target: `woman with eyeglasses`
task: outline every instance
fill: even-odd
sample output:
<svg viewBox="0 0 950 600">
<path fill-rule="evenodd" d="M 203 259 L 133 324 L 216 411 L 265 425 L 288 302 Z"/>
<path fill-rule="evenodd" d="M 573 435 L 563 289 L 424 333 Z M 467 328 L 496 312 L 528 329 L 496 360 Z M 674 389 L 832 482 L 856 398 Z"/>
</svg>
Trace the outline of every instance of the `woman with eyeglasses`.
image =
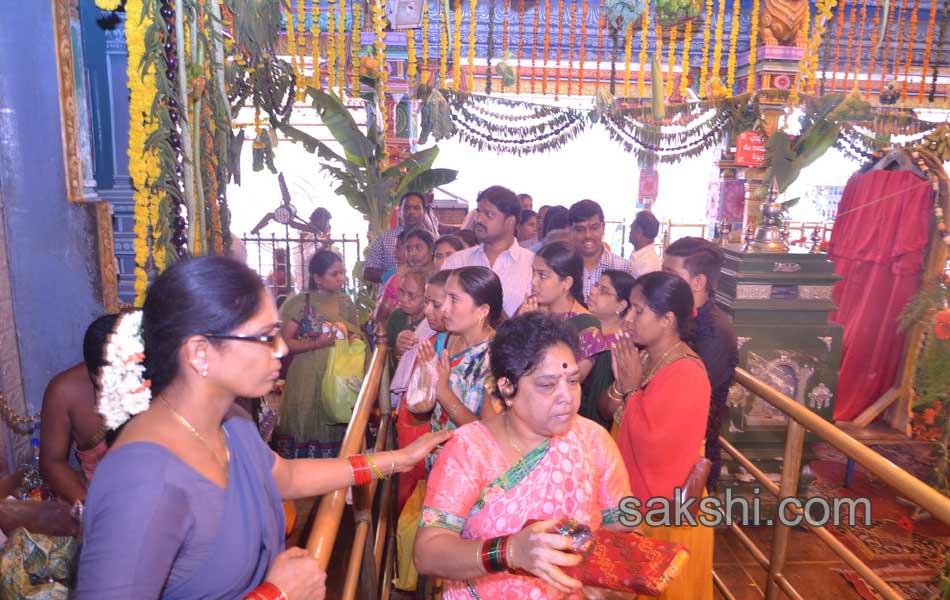
<svg viewBox="0 0 950 600">
<path fill-rule="evenodd" d="M 284 516 L 280 501 L 309 497 L 410 469 L 449 435 L 429 434 L 403 450 L 339 459 L 282 459 L 265 446 L 249 416 L 234 404 L 235 397 L 257 397 L 271 389 L 278 374 L 280 358 L 288 351 L 274 302 L 252 269 L 225 257 L 199 257 L 178 262 L 160 275 L 151 286 L 143 308 L 140 341 L 144 347 L 144 378 L 150 380 L 151 399 L 126 423 L 113 446 L 98 467 L 88 493 L 84 513 L 84 537 L 75 596 L 78 600 L 229 599 L 324 599 L 325 575 L 304 549 L 284 550 Z M 119 401 L 114 394 L 100 400 L 100 411 L 107 410 Z M 121 321 L 112 337 L 127 344 Z"/>
<path fill-rule="evenodd" d="M 308 265 L 310 280 L 308 290 L 287 300 L 280 308 L 281 334 L 287 344 L 292 361 L 288 370 L 274 440 L 278 453 L 285 458 L 324 458 L 336 456 L 347 424 L 331 424 L 322 409 L 321 382 L 325 373 L 330 349 L 338 338 L 347 336 L 356 337 L 359 333 L 358 318 L 355 306 L 342 290 L 345 282 L 345 268 L 341 257 L 333 251 L 321 250 L 314 254 Z"/>
<path fill-rule="evenodd" d="M 403 273 L 400 279 L 399 296 L 399 306 L 390 315 L 386 324 L 386 339 L 391 351 L 392 366 L 395 367 L 402 355 L 414 346 L 417 341 L 415 330 L 425 316 L 425 290 L 430 271 L 422 268 L 413 268 Z"/>
</svg>

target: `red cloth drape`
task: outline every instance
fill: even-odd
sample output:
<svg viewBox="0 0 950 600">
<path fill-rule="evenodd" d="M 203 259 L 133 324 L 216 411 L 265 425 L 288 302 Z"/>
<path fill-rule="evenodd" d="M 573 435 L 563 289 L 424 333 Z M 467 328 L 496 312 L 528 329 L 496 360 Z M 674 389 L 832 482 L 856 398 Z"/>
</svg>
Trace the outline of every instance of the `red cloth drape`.
<svg viewBox="0 0 950 600">
<path fill-rule="evenodd" d="M 839 310 L 829 318 L 843 326 L 842 356 L 834 414 L 836 420 L 852 420 L 893 386 L 904 344 L 904 335 L 898 332 L 898 316 L 918 288 L 928 236 L 932 199 L 930 184 L 908 171 L 882 171 L 853 175 L 848 182 L 841 201 L 829 244 L 829 254 L 835 265 L 835 272 L 844 278 L 834 286 L 833 298 Z"/>
</svg>

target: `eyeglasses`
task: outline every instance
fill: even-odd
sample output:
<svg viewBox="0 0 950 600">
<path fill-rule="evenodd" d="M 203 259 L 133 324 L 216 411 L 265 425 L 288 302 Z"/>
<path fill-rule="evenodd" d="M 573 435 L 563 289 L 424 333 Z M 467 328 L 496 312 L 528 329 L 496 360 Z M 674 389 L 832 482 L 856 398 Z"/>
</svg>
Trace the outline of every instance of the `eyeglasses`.
<svg viewBox="0 0 950 600">
<path fill-rule="evenodd" d="M 279 326 L 278 324 L 278 332 L 271 334 L 215 334 L 209 333 L 203 334 L 204 337 L 212 339 L 227 340 L 250 341 L 265 344 L 271 347 L 275 346 L 277 341 L 280 337 Z"/>
</svg>

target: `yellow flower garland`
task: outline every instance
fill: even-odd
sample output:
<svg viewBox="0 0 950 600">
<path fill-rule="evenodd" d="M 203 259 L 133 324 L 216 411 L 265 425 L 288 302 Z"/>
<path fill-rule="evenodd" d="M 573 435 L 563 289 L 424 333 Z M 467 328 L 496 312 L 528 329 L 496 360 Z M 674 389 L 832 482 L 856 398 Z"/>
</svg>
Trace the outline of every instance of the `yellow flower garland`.
<svg viewBox="0 0 950 600">
<path fill-rule="evenodd" d="M 693 21 L 690 19 L 686 21 L 683 43 L 682 60 L 680 82 L 680 96 L 685 100 L 687 94 L 690 66 L 689 60 L 691 45 L 691 40 L 693 32 Z"/>
<path fill-rule="evenodd" d="M 729 91 L 731 95 L 734 88 L 736 65 L 736 59 L 737 45 L 740 27 L 739 21 L 741 2 L 740 0 L 733 0 L 733 11 L 731 24 L 729 53 L 727 65 L 727 74 L 726 87 Z"/>
<path fill-rule="evenodd" d="M 415 42 L 414 29 L 410 29 L 406 31 L 407 55 L 407 77 L 410 90 L 416 83 L 416 78 L 418 71 L 416 61 L 417 60 Z"/>
<path fill-rule="evenodd" d="M 518 67 L 520 67 L 523 54 L 524 26 L 525 22 L 524 0 L 519 0 L 519 25 L 517 43 L 517 53 L 516 58 Z M 517 77 L 515 83 L 515 92 L 520 94 L 520 85 L 521 77 Z"/>
<path fill-rule="evenodd" d="M 338 95 L 342 98 L 344 94 L 346 76 L 345 72 L 347 63 L 346 56 L 346 33 L 345 29 L 346 21 L 346 0 L 339 0 L 339 9 L 337 37 L 337 48 L 338 66 L 337 81 Z"/>
<path fill-rule="evenodd" d="M 700 70 L 700 76 L 699 89 L 698 93 L 700 97 L 705 97 L 706 94 L 707 80 L 709 72 L 709 44 L 711 36 L 710 25 L 712 21 L 713 7 L 713 0 L 706 0 L 705 15 L 705 24 L 703 37 L 702 58 Z"/>
<path fill-rule="evenodd" d="M 662 70 L 663 50 L 663 28 L 660 24 L 655 24 L 655 54 L 657 58 L 657 62 L 660 63 Z M 659 74 L 652 72 L 652 63 L 651 61 L 651 96 L 653 92 L 653 88 Z"/>
<path fill-rule="evenodd" d="M 760 0 L 752 0 L 753 4 L 750 26 L 750 40 L 749 61 L 746 91 L 750 93 L 754 92 L 756 79 L 755 68 L 757 57 L 757 44 L 758 28 L 760 13 Z"/>
<path fill-rule="evenodd" d="M 440 39 L 439 62 L 439 77 L 438 86 L 442 88 L 447 88 L 446 77 L 447 79 L 447 70 L 449 50 L 448 45 L 448 31 L 450 15 L 446 14 L 443 7 L 444 3 L 439 2 L 441 18 L 440 21 Z"/>
<path fill-rule="evenodd" d="M 673 91 L 673 80 L 675 60 L 676 43 L 678 36 L 678 28 L 674 26 L 670 32 L 670 37 L 668 53 L 668 67 L 664 93 L 668 97 L 672 95 Z"/>
<path fill-rule="evenodd" d="M 547 69 L 550 44 L 550 21 L 551 15 L 550 4 L 550 0 L 545 0 L 544 4 L 545 8 L 545 21 L 543 35 L 543 50 L 542 63 L 541 86 L 541 94 L 547 94 L 547 85 L 548 73 Z M 536 10 L 541 10 L 539 6 Z"/>
<path fill-rule="evenodd" d="M 555 100 L 558 99 L 560 88 L 560 80 L 562 52 L 562 41 L 564 25 L 564 0 L 559 0 L 558 9 L 558 32 L 555 63 L 556 62 L 554 85 L 554 90 Z"/>
<path fill-rule="evenodd" d="M 456 0 L 455 5 L 455 12 L 453 50 L 453 82 L 452 89 L 459 92 L 461 81 L 461 34 L 462 12 L 462 0 Z"/>
<path fill-rule="evenodd" d="M 575 43 L 575 32 L 577 25 L 577 12 L 580 8 L 579 3 L 573 5 L 570 14 L 570 24 L 568 30 L 568 38 L 567 75 L 566 79 L 567 83 L 567 95 L 570 96 L 573 94 L 573 59 Z M 581 32 L 581 42 L 583 45 L 583 32 Z M 579 78 L 579 85 L 582 81 L 582 74 Z"/>
<path fill-rule="evenodd" d="M 146 30 L 152 25 L 152 16 L 143 12 L 143 0 L 127 0 L 126 5 L 127 14 L 133 16 L 141 15 L 141 20 L 128 18 L 125 27 L 129 58 L 127 71 L 128 83 L 130 90 L 130 123 L 128 152 L 129 172 L 133 185 L 134 216 L 135 294 L 135 305 L 140 306 L 144 303 L 148 280 L 147 265 L 151 247 L 154 266 L 159 271 L 165 268 L 166 249 L 156 246 L 151 232 L 158 226 L 158 214 L 160 199 L 153 192 L 151 185 L 160 167 L 158 159 L 153 153 L 146 154 L 145 141 L 157 129 L 157 124 L 149 117 L 152 103 L 157 93 L 154 65 L 150 65 L 144 74 L 139 70 L 145 51 L 144 39 Z"/>
<path fill-rule="evenodd" d="M 284 11 L 284 15 L 286 19 L 287 49 L 291 62 L 292 69 L 299 85 L 300 79 L 300 73 L 301 69 L 298 68 L 297 55 L 297 49 L 295 27 L 294 20 L 293 7 L 291 6 Z"/>
<path fill-rule="evenodd" d="M 297 75 L 297 99 L 300 100 L 304 99 L 305 89 L 304 78 L 306 50 L 305 27 L 305 4 L 304 0 L 299 0 L 298 11 L 297 33 L 299 41 L 298 50 L 299 52 L 298 63 L 300 71 Z"/>
<path fill-rule="evenodd" d="M 721 66 L 721 59 L 723 47 L 723 34 L 725 14 L 725 4 L 726 0 L 718 0 L 718 5 L 713 62 L 711 69 L 712 76 L 718 77 Z"/>
<path fill-rule="evenodd" d="M 121 0 L 96 0 L 96 6 L 102 10 L 113 11 L 117 9 L 121 3 Z"/>
<path fill-rule="evenodd" d="M 623 80 L 624 90 L 624 97 L 630 97 L 630 77 L 633 39 L 633 24 L 632 22 L 628 24 L 625 34 L 625 38 L 624 55 L 625 59 Z"/>
<path fill-rule="evenodd" d="M 638 96 L 642 98 L 646 96 L 645 87 L 645 72 L 647 59 L 648 33 L 650 22 L 649 16 L 650 12 L 650 0 L 645 0 L 644 9 L 641 25 L 641 37 L 640 41 L 641 45 L 639 59 Z"/>
<path fill-rule="evenodd" d="M 336 27 L 336 12 L 334 0 L 329 0 L 328 11 L 327 50 L 327 91 L 332 92 L 335 85 L 337 76 L 336 72 L 337 60 Z"/>
<path fill-rule="evenodd" d="M 423 82 L 427 82 L 428 76 L 429 35 L 428 2 L 427 0 L 423 2 L 422 21 L 422 53 L 420 69 L 423 75 L 422 76 Z M 359 4 L 359 0 L 358 1 L 353 4 Z"/>
<path fill-rule="evenodd" d="M 360 58 L 359 54 L 361 43 L 361 15 L 362 1 L 357 1 L 352 3 L 353 23 L 351 33 L 351 94 L 354 98 L 359 96 L 361 86 L 360 79 Z"/>
<path fill-rule="evenodd" d="M 470 16 L 468 40 L 468 54 L 467 59 L 469 71 L 467 78 L 468 89 L 469 93 L 474 93 L 475 49 L 476 14 L 477 0 L 470 0 Z"/>
<path fill-rule="evenodd" d="M 375 37 L 374 45 L 376 52 L 376 57 L 380 66 L 380 78 L 377 92 L 378 96 L 380 118 L 379 131 L 382 142 L 382 164 L 384 168 L 388 166 L 389 155 L 386 140 L 388 125 L 387 87 L 388 73 L 386 66 L 384 19 L 385 0 L 375 0 L 373 7 L 373 21 Z"/>
<path fill-rule="evenodd" d="M 578 63 L 579 65 L 578 88 L 578 94 L 584 94 L 585 62 L 586 36 L 585 36 L 588 13 L 587 3 L 581 1 L 581 26 Z"/>
<path fill-rule="evenodd" d="M 317 89 L 321 89 L 320 64 L 320 37 L 319 18 L 320 10 L 319 1 L 315 0 L 312 4 L 311 16 L 312 22 L 311 27 L 312 53 L 312 63 L 313 75 L 311 78 L 311 86 Z"/>
</svg>

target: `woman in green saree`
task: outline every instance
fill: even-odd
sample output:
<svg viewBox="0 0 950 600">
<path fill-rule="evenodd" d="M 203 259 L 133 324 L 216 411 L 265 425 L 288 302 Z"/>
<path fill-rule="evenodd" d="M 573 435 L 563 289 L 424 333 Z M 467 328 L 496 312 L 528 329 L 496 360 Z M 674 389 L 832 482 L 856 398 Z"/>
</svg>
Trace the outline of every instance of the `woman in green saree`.
<svg viewBox="0 0 950 600">
<path fill-rule="evenodd" d="M 588 301 L 589 308 L 594 316 L 600 320 L 603 344 L 606 350 L 597 353 L 593 367 L 583 386 L 583 396 L 594 400 L 584 407 L 587 411 L 580 414 L 599 423 L 609 430 L 613 422 L 612 413 L 606 412 L 607 396 L 606 392 L 614 381 L 611 365 L 611 348 L 615 334 L 623 329 L 623 319 L 630 307 L 629 299 L 630 293 L 636 281 L 634 277 L 625 271 L 609 269 L 604 271 L 598 282 L 591 289 Z"/>
<path fill-rule="evenodd" d="M 289 299 L 282 305 L 279 313 L 282 322 L 281 335 L 286 342 L 293 359 L 287 374 L 275 437 L 276 450 L 284 458 L 331 458 L 336 456 L 347 424 L 332 424 L 324 413 L 321 395 L 321 382 L 325 373 L 330 350 L 339 335 L 359 337 L 358 317 L 355 306 L 342 290 L 345 282 L 345 268 L 339 255 L 329 250 L 320 250 L 309 261 L 310 289 Z"/>
</svg>

